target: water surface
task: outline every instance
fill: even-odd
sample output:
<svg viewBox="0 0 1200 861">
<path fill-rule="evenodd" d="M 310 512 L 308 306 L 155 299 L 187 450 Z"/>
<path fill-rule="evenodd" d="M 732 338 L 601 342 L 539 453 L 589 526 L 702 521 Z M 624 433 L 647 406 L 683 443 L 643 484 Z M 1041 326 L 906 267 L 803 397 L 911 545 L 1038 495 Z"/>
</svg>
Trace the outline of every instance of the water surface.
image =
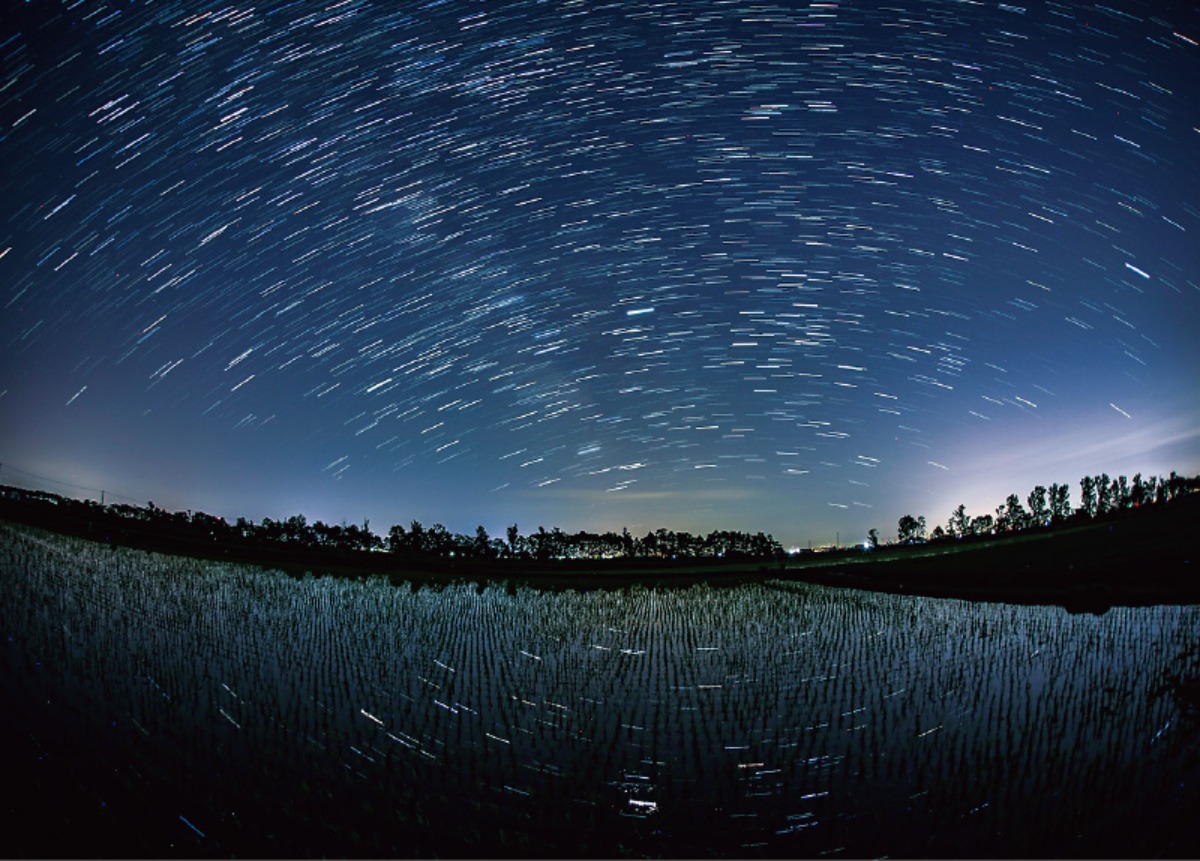
<svg viewBox="0 0 1200 861">
<path fill-rule="evenodd" d="M 1115 608 L 1101 616 L 1068 614 L 1060 608 L 973 603 L 851 591 L 775 581 L 735 586 L 542 592 L 499 585 L 400 589 L 382 580 L 296 579 L 254 568 L 116 550 L 5 527 L 0 545 L 0 668 L 9 709 L 3 727 L 26 794 L 9 816 L 17 854 L 388 856 L 404 855 L 909 856 L 1194 855 L 1199 847 L 1185 817 L 1199 807 L 1200 744 L 1183 681 L 1197 676 L 1200 607 Z M 57 838 L 30 824 L 47 804 L 61 824 Z"/>
</svg>

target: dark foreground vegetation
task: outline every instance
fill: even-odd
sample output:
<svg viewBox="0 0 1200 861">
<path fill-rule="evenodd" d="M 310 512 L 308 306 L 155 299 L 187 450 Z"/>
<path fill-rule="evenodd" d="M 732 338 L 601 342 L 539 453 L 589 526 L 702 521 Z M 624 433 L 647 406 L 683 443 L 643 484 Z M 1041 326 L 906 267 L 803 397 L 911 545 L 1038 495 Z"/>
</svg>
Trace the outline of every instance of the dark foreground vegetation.
<svg viewBox="0 0 1200 861">
<path fill-rule="evenodd" d="M 620 533 L 566 533 L 556 527 L 522 535 L 516 525 L 508 527 L 505 540 L 491 538 L 481 525 L 473 536 L 452 533 L 439 523 L 427 528 L 414 519 L 408 528 L 393 525 L 385 539 L 370 530 L 369 523 L 331 526 L 318 521 L 310 524 L 302 513 L 280 521 L 266 518 L 259 524 L 240 518 L 235 523 L 201 512 L 170 512 L 150 503 L 145 507 L 74 499 L 36 490 L 0 485 L 0 518 L 108 544 L 208 559 L 242 561 L 279 567 L 289 571 L 346 574 L 383 573 L 422 577 L 477 575 L 498 579 L 514 576 L 534 580 L 579 572 L 664 572 L 751 566 L 784 560 L 783 547 L 768 534 L 718 530 L 702 536 L 660 529 L 638 538 L 625 529 Z"/>
<path fill-rule="evenodd" d="M 1109 512 L 1103 516 L 1035 530 L 891 547 L 797 569 L 795 576 L 811 582 L 893 592 L 1014 603 L 1059 604 L 1072 611 L 1101 613 L 1112 606 L 1200 603 L 1200 556 L 1196 547 L 1196 526 L 1200 521 L 1200 494 L 1193 493 L 1162 504 Z"/>
<path fill-rule="evenodd" d="M 383 578 L 285 577 L 273 569 L 145 553 L 0 522 L 0 759 L 10 791 L 0 811 L 5 857 L 100 858 L 505 858 L 945 858 L 1196 857 L 1195 811 L 1200 810 L 1200 738 L 1196 692 L 1200 669 L 1200 606 L 1121 607 L 1099 616 L 1070 615 L 1059 607 L 949 601 L 810 585 L 769 576 L 658 588 L 547 590 L 469 581 L 426 588 L 395 587 Z"/>
<path fill-rule="evenodd" d="M 1172 475 L 1166 479 L 1087 476 L 1080 481 L 1082 505 L 1072 509 L 1068 485 L 1033 488 L 1025 508 L 1015 493 L 992 515 L 969 517 L 961 505 L 927 539 L 924 518 L 901 517 L 896 544 L 881 544 L 874 529 L 867 545 L 788 555 L 770 535 L 717 530 L 704 537 L 660 529 L 639 538 L 628 533 L 565 533 L 556 528 L 522 536 L 514 524 L 503 540 L 490 538 L 481 526 L 474 536 L 452 534 L 440 525 L 393 526 L 385 539 L 363 526 L 308 523 L 303 515 L 256 524 L 240 518 L 233 524 L 202 512 L 171 512 L 154 506 L 106 505 L 18 487 L 0 486 L 0 518 L 109 544 L 204 558 L 246 561 L 300 574 L 311 571 L 348 577 L 381 572 L 397 582 L 442 582 L 465 579 L 514 581 L 550 588 L 586 588 L 702 579 L 731 582 L 768 575 L 844 586 L 947 597 L 1027 603 L 1052 603 L 1099 612 L 1115 604 L 1200 603 L 1200 578 L 1194 573 L 1194 532 L 1200 510 L 1200 479 Z"/>
</svg>

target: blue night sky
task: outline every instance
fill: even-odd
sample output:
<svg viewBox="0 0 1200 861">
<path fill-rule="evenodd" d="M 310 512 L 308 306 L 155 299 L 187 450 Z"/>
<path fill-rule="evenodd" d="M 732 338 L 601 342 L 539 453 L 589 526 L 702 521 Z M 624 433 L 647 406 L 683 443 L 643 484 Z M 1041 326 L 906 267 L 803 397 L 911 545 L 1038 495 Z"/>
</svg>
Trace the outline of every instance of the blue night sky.
<svg viewBox="0 0 1200 861">
<path fill-rule="evenodd" d="M 890 537 L 904 512 L 943 522 L 959 501 L 978 515 L 1039 483 L 1076 482 L 1083 473 L 1200 473 L 1200 94 L 1200 7 L 1193 4 L 936 2 L 370 2 L 7 2 L 0 36 L 0 482 L 17 483 L 10 467 L 169 508 L 256 519 L 300 514 L 329 522 L 442 523 L 453 531 L 562 529 L 763 529 L 787 545 L 860 539 L 871 526 Z"/>
</svg>

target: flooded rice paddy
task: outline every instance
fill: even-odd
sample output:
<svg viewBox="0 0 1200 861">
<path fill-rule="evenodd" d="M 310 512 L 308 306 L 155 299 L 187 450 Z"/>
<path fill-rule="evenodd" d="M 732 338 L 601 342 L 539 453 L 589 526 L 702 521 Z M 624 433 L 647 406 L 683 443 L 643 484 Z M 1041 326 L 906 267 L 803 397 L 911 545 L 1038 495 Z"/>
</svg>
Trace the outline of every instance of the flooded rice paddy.
<svg viewBox="0 0 1200 861">
<path fill-rule="evenodd" d="M 1199 847 L 1188 819 L 1200 798 L 1200 740 L 1187 682 L 1197 674 L 1198 607 L 1115 608 L 1101 616 L 1067 614 L 1062 608 L 979 604 L 842 590 L 778 581 L 739 585 L 553 592 L 468 583 L 436 589 L 329 578 L 296 579 L 250 567 L 117 550 L 0 525 L 0 647 L 6 756 L 17 764 L 23 799 L 4 810 L 14 855 L 292 856 L 931 856 L 1194 855 Z M 58 822 L 52 831 L 36 825 L 38 812 Z"/>
</svg>

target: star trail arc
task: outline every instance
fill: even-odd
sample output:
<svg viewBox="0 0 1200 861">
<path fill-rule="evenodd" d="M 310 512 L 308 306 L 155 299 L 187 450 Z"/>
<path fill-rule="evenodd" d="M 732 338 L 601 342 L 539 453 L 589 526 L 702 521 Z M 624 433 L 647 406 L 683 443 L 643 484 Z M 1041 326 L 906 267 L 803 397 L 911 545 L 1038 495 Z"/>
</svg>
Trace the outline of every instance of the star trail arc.
<svg viewBox="0 0 1200 861">
<path fill-rule="evenodd" d="M 0 26 L 0 141 L 7 204 L 0 220 L 4 443 L 33 460 L 101 470 L 108 449 L 177 433 L 176 457 L 210 457 L 182 468 L 189 481 L 229 482 L 245 471 L 336 500 L 343 517 L 367 509 L 384 520 L 464 516 L 501 521 L 560 513 L 581 527 L 657 518 L 685 528 L 726 525 L 724 517 L 827 518 L 833 508 L 887 508 L 922 482 L 944 482 L 947 444 L 977 434 L 1056 434 L 1082 414 L 1147 421 L 1144 404 L 1185 403 L 1196 313 L 1198 10 L 1137 4 L 625 3 L 344 3 L 192 4 L 27 3 Z M 34 427 L 61 427 L 55 452 L 32 440 Z M 283 489 L 258 501 L 285 510 L 299 499 Z M 84 445 L 68 428 L 103 412 Z M 163 472 L 150 454 L 121 468 Z"/>
</svg>

